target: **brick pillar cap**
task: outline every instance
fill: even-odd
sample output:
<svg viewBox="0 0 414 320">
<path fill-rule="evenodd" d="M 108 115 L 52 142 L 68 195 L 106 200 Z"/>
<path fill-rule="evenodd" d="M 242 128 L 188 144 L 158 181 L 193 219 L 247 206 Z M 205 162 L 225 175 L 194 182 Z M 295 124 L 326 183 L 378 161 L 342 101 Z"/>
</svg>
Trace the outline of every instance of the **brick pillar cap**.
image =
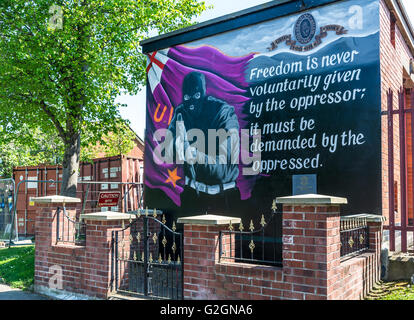
<svg viewBox="0 0 414 320">
<path fill-rule="evenodd" d="M 105 212 L 100 212 L 85 214 L 81 214 L 80 217 L 81 220 L 98 221 L 105 221 L 124 220 L 135 219 L 137 216 L 134 214 L 128 214 L 120 212 L 107 211 Z"/>
<path fill-rule="evenodd" d="M 199 216 L 187 217 L 179 218 L 177 222 L 178 223 L 188 224 L 193 225 L 227 225 L 231 223 L 234 224 L 240 224 L 241 220 L 240 218 L 222 216 L 214 215 L 201 215 Z"/>
<path fill-rule="evenodd" d="M 65 204 L 80 203 L 82 199 L 77 198 L 69 197 L 58 195 L 52 195 L 54 196 L 36 197 L 35 197 L 31 199 L 34 203 L 41 204 Z"/>
<path fill-rule="evenodd" d="M 372 222 L 381 223 L 386 221 L 386 217 L 380 215 L 368 214 L 359 214 L 355 215 L 343 216 L 342 215 L 341 220 L 345 221 L 355 219 L 364 219 L 368 222 Z"/>
<path fill-rule="evenodd" d="M 346 198 L 335 197 L 331 196 L 312 194 L 303 195 L 284 197 L 280 197 L 276 199 L 276 203 L 280 204 L 293 205 L 334 205 L 347 204 L 348 202 Z"/>
</svg>

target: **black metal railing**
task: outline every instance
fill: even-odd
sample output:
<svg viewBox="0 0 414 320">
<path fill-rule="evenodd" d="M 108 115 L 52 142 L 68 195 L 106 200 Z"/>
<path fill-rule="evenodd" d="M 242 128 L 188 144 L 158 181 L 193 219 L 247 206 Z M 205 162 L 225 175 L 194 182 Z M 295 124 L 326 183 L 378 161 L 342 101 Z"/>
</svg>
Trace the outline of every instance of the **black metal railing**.
<svg viewBox="0 0 414 320">
<path fill-rule="evenodd" d="M 72 218 L 68 215 L 65 207 L 62 208 L 58 207 L 56 214 L 56 239 L 58 243 L 81 245 L 86 245 L 86 225 L 84 222 L 76 220 L 76 217 Z"/>
<path fill-rule="evenodd" d="M 272 207 L 272 212 L 268 218 L 262 215 L 259 223 L 261 227 L 256 230 L 252 219 L 247 227 L 241 221 L 236 232 L 235 228 L 230 222 L 229 230 L 220 231 L 219 242 L 219 249 L 220 261 L 225 261 L 273 266 L 282 266 L 282 238 L 276 235 L 275 228 L 277 228 L 276 217 L 276 204 L 274 203 Z"/>
<path fill-rule="evenodd" d="M 367 219 L 361 216 L 346 216 L 341 218 L 340 226 L 341 248 L 341 257 L 345 257 L 351 255 L 363 252 L 369 249 L 369 229 L 367 223 Z"/>
</svg>

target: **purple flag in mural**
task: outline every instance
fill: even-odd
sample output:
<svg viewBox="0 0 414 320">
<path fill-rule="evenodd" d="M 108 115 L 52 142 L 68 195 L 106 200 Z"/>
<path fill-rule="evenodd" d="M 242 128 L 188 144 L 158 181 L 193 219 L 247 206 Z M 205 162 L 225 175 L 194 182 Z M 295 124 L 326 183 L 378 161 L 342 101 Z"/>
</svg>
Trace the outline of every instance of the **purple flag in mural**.
<svg viewBox="0 0 414 320">
<path fill-rule="evenodd" d="M 243 107 L 249 100 L 246 93 L 248 85 L 244 76 L 249 61 L 254 57 L 253 53 L 243 57 L 229 57 L 215 48 L 208 46 L 193 48 L 178 46 L 168 49 L 155 52 L 148 55 L 147 73 L 148 77 L 147 96 L 147 124 L 145 160 L 146 176 L 145 183 L 149 188 L 162 190 L 177 206 L 181 205 L 180 195 L 183 191 L 186 182 L 183 165 L 171 164 L 158 165 L 154 158 L 156 156 L 154 152 L 159 143 L 154 138 L 155 131 L 159 129 L 167 129 L 174 115 L 174 111 L 182 102 L 183 83 L 186 76 L 191 73 L 196 72 L 204 75 L 206 84 L 206 95 L 219 99 L 234 107 L 234 111 L 237 116 L 240 129 L 244 129 L 248 126 L 243 111 Z M 250 198 L 256 176 L 243 176 L 241 160 L 239 162 L 239 175 L 237 179 L 237 186 L 240 191 L 241 201 Z"/>
</svg>

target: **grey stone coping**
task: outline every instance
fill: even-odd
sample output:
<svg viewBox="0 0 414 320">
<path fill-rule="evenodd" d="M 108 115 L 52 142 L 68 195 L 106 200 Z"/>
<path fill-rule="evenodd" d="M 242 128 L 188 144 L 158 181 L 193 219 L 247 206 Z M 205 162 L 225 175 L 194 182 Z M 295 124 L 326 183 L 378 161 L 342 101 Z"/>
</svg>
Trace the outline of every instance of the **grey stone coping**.
<svg viewBox="0 0 414 320">
<path fill-rule="evenodd" d="M 378 222 L 378 223 L 387 221 L 386 220 L 386 217 L 382 216 L 383 215 L 365 214 L 357 214 L 355 215 L 341 216 L 341 220 L 344 221 L 346 221 L 356 219 L 366 219 L 367 222 Z"/>
<path fill-rule="evenodd" d="M 235 224 L 240 224 L 241 220 L 240 218 L 231 217 L 214 215 L 201 215 L 199 216 L 187 217 L 179 218 L 177 222 L 178 223 L 188 224 L 193 225 L 229 225 L 230 223 Z"/>
<path fill-rule="evenodd" d="M 58 195 L 52 195 L 54 196 L 36 197 L 31 198 L 31 199 L 34 203 L 43 204 L 61 204 L 80 203 L 82 199 L 77 198 L 69 197 Z"/>
<path fill-rule="evenodd" d="M 305 195 L 292 196 L 284 197 L 280 197 L 276 199 L 276 203 L 280 204 L 295 205 L 336 205 L 347 204 L 348 202 L 346 198 L 342 198 L 338 197 L 322 195 L 312 194 Z"/>
<path fill-rule="evenodd" d="M 124 220 L 135 219 L 137 215 L 133 214 L 127 214 L 120 212 L 107 211 L 105 212 L 100 212 L 85 214 L 81 214 L 80 217 L 81 220 L 100 221 L 105 221 Z"/>
</svg>

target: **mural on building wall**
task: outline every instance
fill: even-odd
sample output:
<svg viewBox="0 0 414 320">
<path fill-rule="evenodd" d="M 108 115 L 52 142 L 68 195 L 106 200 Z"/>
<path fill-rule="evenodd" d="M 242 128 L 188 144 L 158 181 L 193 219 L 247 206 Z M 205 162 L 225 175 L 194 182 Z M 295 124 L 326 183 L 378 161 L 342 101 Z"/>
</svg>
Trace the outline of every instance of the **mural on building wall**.
<svg viewBox="0 0 414 320">
<path fill-rule="evenodd" d="M 148 54 L 148 71 L 145 167 L 146 206 L 160 208 L 174 217 L 207 213 L 232 215 L 251 218 L 269 211 L 272 201 L 275 197 L 296 194 L 316 193 L 347 197 L 350 202 L 344 212 L 355 213 L 381 213 L 381 129 L 380 106 L 379 31 L 379 0 L 348 0 L 180 45 Z"/>
</svg>

